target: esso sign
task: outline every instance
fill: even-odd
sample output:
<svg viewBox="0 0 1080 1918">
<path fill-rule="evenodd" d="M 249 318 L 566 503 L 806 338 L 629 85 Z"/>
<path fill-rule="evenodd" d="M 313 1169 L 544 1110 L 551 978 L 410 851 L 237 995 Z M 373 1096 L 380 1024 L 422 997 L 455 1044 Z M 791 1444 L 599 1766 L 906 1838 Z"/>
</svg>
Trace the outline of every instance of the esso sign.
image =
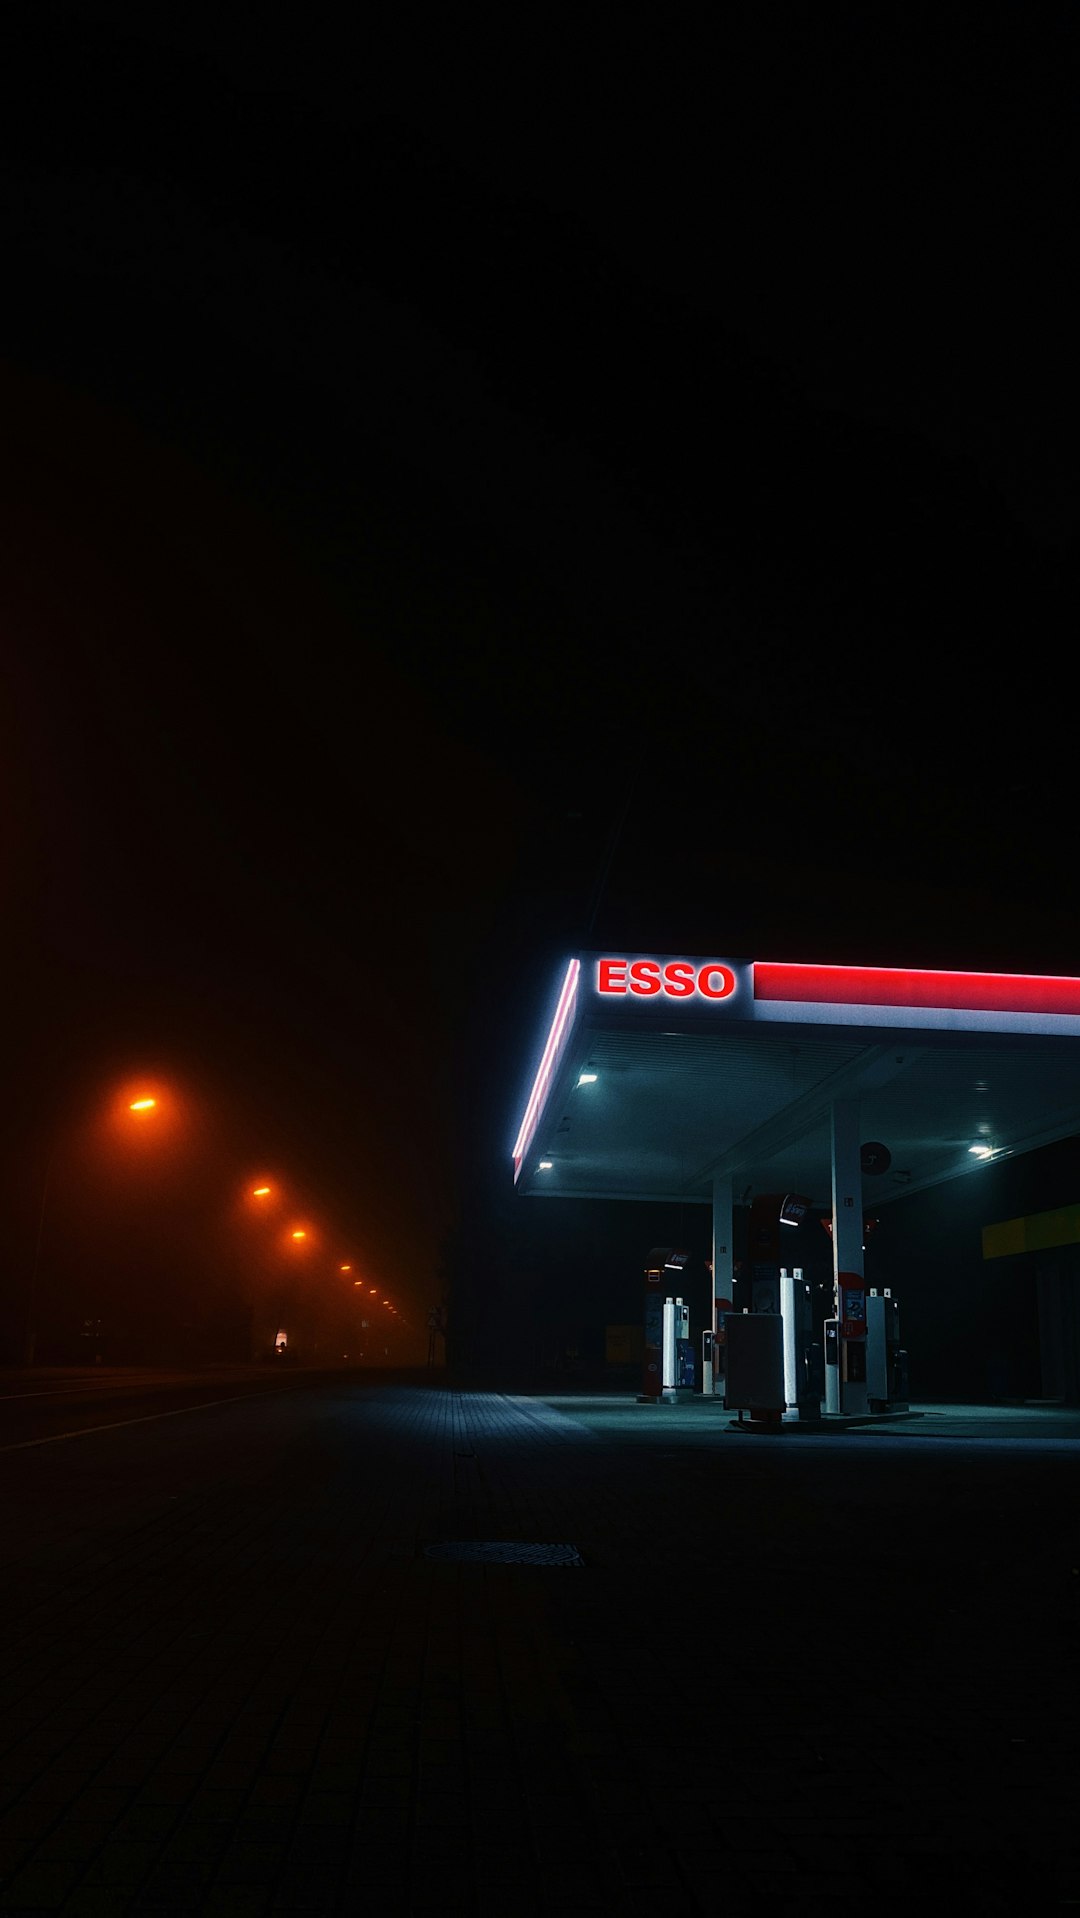
<svg viewBox="0 0 1080 1918">
<path fill-rule="evenodd" d="M 736 976 L 730 966 L 712 961 L 703 963 L 675 960 L 602 958 L 597 965 L 597 992 L 604 996 L 634 995 L 644 997 L 660 995 L 680 999 L 698 995 L 710 1000 L 722 1000 L 730 997 L 736 990 Z"/>
</svg>

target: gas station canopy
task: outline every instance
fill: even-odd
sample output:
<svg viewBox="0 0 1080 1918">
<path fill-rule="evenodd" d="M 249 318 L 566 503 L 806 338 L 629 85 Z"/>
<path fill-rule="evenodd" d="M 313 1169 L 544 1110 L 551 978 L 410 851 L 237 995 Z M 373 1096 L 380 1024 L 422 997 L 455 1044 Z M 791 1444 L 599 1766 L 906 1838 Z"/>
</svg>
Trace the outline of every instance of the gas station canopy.
<svg viewBox="0 0 1080 1918">
<path fill-rule="evenodd" d="M 557 981 L 551 1019 L 513 1153 L 515 1187 L 527 1195 L 711 1203 L 715 1179 L 730 1179 L 733 1192 L 796 1192 L 815 1205 L 829 1206 L 831 1186 L 831 1114 L 838 1101 L 855 1101 L 876 1206 L 1080 1132 L 1080 978 L 796 964 L 680 956 L 589 953 L 571 958 Z"/>
</svg>

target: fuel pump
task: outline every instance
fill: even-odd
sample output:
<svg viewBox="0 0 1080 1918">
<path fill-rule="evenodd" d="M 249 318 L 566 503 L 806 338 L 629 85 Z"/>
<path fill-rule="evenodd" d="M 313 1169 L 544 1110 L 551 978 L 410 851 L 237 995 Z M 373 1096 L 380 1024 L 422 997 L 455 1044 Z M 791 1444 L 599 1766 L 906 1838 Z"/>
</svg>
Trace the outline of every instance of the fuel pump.
<svg viewBox="0 0 1080 1918">
<path fill-rule="evenodd" d="M 839 1415 L 841 1399 L 840 1382 L 840 1353 L 839 1320 L 834 1317 L 825 1321 L 823 1326 L 824 1346 L 825 1406 L 826 1414 Z"/>
<path fill-rule="evenodd" d="M 901 1343 L 899 1305 L 887 1287 L 881 1296 L 873 1288 L 866 1300 L 866 1385 L 870 1411 L 908 1410 L 908 1373 L 907 1354 Z"/>
<path fill-rule="evenodd" d="M 733 1299 L 726 1297 L 714 1298 L 715 1330 L 712 1336 L 712 1394 L 722 1399 L 725 1394 L 727 1349 L 727 1337 L 726 1326 L 728 1318 L 734 1315 Z"/>
<path fill-rule="evenodd" d="M 656 1246 L 649 1252 L 644 1272 L 644 1358 L 642 1392 L 638 1395 L 641 1402 L 660 1403 L 675 1396 L 675 1348 L 672 1342 L 670 1364 L 668 1360 L 668 1306 L 674 1307 L 674 1300 L 665 1298 L 663 1289 L 671 1274 L 680 1275 L 688 1260 L 688 1251 Z M 673 1316 L 669 1335 L 673 1342 L 675 1335 Z"/>
<path fill-rule="evenodd" d="M 813 1338 L 813 1309 L 810 1285 L 805 1281 L 802 1267 L 790 1269 L 780 1267 L 780 1310 L 783 1322 L 785 1397 L 788 1411 L 797 1410 L 800 1419 L 819 1419 L 824 1386 L 820 1365 L 820 1350 Z"/>
<path fill-rule="evenodd" d="M 847 1414 L 869 1411 L 869 1395 L 867 1391 L 867 1296 L 862 1272 L 840 1272 L 836 1277 L 836 1321 L 838 1325 L 838 1410 Z"/>
<path fill-rule="evenodd" d="M 694 1365 L 689 1336 L 689 1308 L 681 1297 L 673 1298 L 669 1296 L 665 1299 L 663 1321 L 663 1392 L 665 1397 L 674 1396 L 679 1388 L 694 1385 Z"/>
<path fill-rule="evenodd" d="M 679 1298 L 665 1298 L 664 1303 L 664 1398 L 675 1398 L 681 1386 L 694 1384 L 694 1357 L 691 1351 L 691 1309 Z M 689 1354 L 689 1368 L 687 1368 L 687 1354 Z"/>
<path fill-rule="evenodd" d="M 751 1262 L 751 1313 L 781 1316 L 783 1323 L 784 1389 L 787 1409 L 801 1418 L 820 1419 L 822 1398 L 825 1388 L 820 1347 L 815 1341 L 812 1289 L 801 1266 L 790 1268 L 780 1264 L 781 1251 L 798 1247 L 799 1229 L 810 1214 L 811 1201 L 798 1192 L 758 1194 L 751 1208 L 748 1239 Z"/>
</svg>

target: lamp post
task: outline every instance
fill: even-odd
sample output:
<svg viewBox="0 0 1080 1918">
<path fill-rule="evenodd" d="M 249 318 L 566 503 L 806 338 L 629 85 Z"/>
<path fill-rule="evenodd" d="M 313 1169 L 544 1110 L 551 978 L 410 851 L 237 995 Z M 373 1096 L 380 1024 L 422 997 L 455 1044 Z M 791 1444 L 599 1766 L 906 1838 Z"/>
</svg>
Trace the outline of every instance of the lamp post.
<svg viewBox="0 0 1080 1918">
<path fill-rule="evenodd" d="M 22 1363 L 25 1368 L 30 1369 L 35 1361 L 37 1333 L 36 1318 L 36 1301 L 51 1177 L 57 1150 L 57 1143 L 54 1139 L 44 1171 L 40 1204 L 28 1293 L 22 1345 Z M 158 1108 L 157 1098 L 148 1094 L 142 1094 L 128 1101 L 128 1109 L 140 1121 Z"/>
<path fill-rule="evenodd" d="M 278 1352 L 277 1341 L 285 1311 L 288 1284 L 276 1260 L 271 1266 L 271 1256 L 264 1247 L 260 1257 L 264 1281 L 251 1300 L 251 1355 L 256 1361 L 265 1356 L 267 1333 L 269 1337 L 269 1351 Z M 249 1175 L 243 1188 L 242 1204 L 250 1217 L 260 1215 L 265 1223 L 278 1222 L 286 1193 L 279 1178 L 262 1173 Z"/>
<path fill-rule="evenodd" d="M 283 1336 L 287 1341 L 288 1333 L 281 1321 L 288 1315 L 295 1327 L 294 1315 L 301 1316 L 294 1268 L 290 1274 L 287 1263 L 280 1266 L 281 1277 L 277 1296 L 276 1321 L 273 1331 L 273 1350 L 279 1357 L 284 1354 Z M 286 1263 L 295 1259 L 305 1261 L 311 1254 L 319 1236 L 310 1223 L 298 1223 L 286 1228 L 279 1240 L 279 1259 L 283 1253 Z"/>
</svg>

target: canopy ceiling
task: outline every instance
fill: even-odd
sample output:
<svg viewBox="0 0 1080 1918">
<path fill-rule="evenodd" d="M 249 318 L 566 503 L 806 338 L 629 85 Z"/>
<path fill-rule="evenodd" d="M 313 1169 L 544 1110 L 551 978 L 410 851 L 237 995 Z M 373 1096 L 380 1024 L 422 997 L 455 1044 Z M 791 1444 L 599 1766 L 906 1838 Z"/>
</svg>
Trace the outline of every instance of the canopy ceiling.
<svg viewBox="0 0 1080 1918">
<path fill-rule="evenodd" d="M 679 993 L 635 998 L 626 988 L 628 960 L 607 961 L 620 991 L 598 991 L 600 954 L 571 961 L 561 989 L 562 1028 L 537 1035 L 541 1070 L 519 1141 L 518 1191 L 535 1196 L 584 1196 L 710 1203 L 714 1176 L 731 1176 L 735 1199 L 760 1191 L 797 1191 L 819 1206 L 831 1200 L 831 1108 L 836 1099 L 858 1099 L 861 1138 L 887 1147 L 888 1168 L 867 1176 L 865 1190 L 876 1205 L 956 1177 L 977 1176 L 980 1166 L 1080 1132 L 1080 981 L 1034 981 L 995 975 L 857 974 L 862 1004 L 843 1003 L 827 968 L 771 968 L 744 961 L 716 962 L 713 984 L 727 971 L 737 984 L 724 999 Z M 782 974 L 795 999 L 769 999 L 769 971 Z"/>
</svg>

